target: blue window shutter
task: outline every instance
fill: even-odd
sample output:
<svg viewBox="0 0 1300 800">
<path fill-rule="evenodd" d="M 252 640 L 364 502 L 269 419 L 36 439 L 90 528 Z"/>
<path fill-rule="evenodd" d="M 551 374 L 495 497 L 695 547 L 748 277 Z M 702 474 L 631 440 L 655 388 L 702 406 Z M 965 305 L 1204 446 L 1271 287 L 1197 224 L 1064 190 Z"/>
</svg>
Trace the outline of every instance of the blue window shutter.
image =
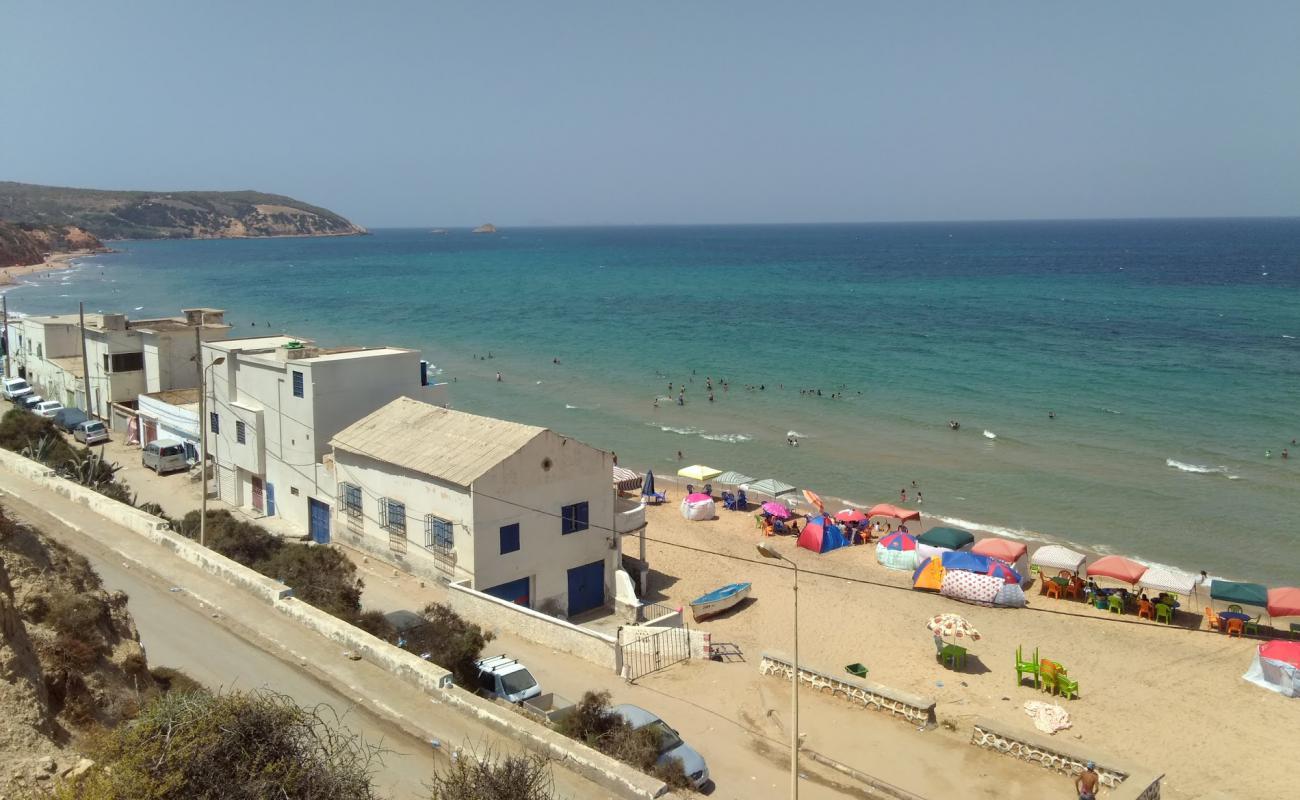
<svg viewBox="0 0 1300 800">
<path fill-rule="evenodd" d="M 520 547 L 520 525 L 517 523 L 500 527 L 500 553 L 504 554 L 517 551 Z"/>
<path fill-rule="evenodd" d="M 296 370 L 292 372 L 292 389 L 294 397 L 304 397 L 304 376 L 302 372 Z"/>
<path fill-rule="evenodd" d="M 575 521 L 577 530 L 584 530 L 588 528 L 589 514 L 589 503 L 585 501 L 578 504 L 576 508 L 576 517 Z"/>
</svg>

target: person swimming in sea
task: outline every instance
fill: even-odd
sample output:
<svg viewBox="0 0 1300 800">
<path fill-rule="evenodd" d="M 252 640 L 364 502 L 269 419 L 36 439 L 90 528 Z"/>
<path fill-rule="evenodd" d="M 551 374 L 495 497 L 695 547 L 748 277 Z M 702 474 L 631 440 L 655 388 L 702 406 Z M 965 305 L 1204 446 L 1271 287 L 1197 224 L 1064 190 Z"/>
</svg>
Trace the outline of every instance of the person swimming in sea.
<svg viewBox="0 0 1300 800">
<path fill-rule="evenodd" d="M 1055 419 L 1055 415 L 1054 411 L 1050 410 L 1049 409 L 1048 415 L 1049 419 Z"/>
<path fill-rule="evenodd" d="M 955 420 L 951 419 L 947 422 L 950 429 L 955 431 L 960 429 L 960 423 Z"/>
</svg>

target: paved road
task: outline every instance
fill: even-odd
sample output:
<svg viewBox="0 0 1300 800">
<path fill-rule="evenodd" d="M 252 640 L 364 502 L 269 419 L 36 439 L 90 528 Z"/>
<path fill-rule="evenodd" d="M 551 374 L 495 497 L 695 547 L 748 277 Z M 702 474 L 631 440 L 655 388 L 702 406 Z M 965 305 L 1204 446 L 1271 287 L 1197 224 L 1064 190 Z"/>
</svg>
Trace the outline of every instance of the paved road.
<svg viewBox="0 0 1300 800">
<path fill-rule="evenodd" d="M 0 470 L 0 500 L 12 516 L 36 527 L 89 559 L 109 590 L 124 590 L 151 666 L 174 666 L 211 687 L 266 688 L 286 694 L 302 705 L 326 704 L 343 717 L 343 726 L 388 750 L 376 768 L 375 785 L 381 796 L 401 800 L 428 797 L 423 785 L 446 755 L 430 746 L 429 739 L 438 738 L 445 748 L 458 745 L 512 752 L 520 748 L 490 729 L 430 701 L 428 697 L 368 662 L 343 659 L 338 646 L 278 615 L 265 604 L 234 589 L 134 534 L 110 523 L 79 504 L 41 488 L 12 473 Z M 609 791 L 558 765 L 552 769 L 557 796 L 567 798 L 606 797 Z M 149 563 L 149 572 L 137 567 L 137 563 Z"/>
</svg>

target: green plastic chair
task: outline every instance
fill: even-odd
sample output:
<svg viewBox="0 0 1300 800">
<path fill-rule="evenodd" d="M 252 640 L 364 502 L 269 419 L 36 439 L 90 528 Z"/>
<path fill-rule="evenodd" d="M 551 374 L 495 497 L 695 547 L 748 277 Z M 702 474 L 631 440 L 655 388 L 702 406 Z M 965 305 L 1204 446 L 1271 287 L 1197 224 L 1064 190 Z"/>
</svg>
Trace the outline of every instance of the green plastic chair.
<svg viewBox="0 0 1300 800">
<path fill-rule="evenodd" d="M 1243 609 L 1241 605 L 1237 604 L 1230 604 L 1227 610 L 1231 612 L 1243 613 Z"/>
<path fill-rule="evenodd" d="M 1244 631 L 1247 635 L 1258 636 L 1260 632 L 1259 627 L 1260 615 L 1255 618 L 1244 622 Z"/>
<path fill-rule="evenodd" d="M 941 660 L 945 663 L 950 663 L 953 669 L 964 669 L 967 653 L 966 649 L 954 644 L 947 644 L 942 648 L 941 655 Z"/>
<path fill-rule="evenodd" d="M 1155 605 L 1155 622 L 1164 622 L 1169 624 L 1173 623 L 1172 614 L 1173 611 L 1171 607 L 1162 603 Z"/>
<path fill-rule="evenodd" d="M 1058 694 L 1061 696 L 1073 699 L 1077 699 L 1078 695 L 1078 681 L 1058 672 L 1056 679 L 1056 686 Z"/>
<path fill-rule="evenodd" d="M 1035 649 L 1032 661 L 1023 661 L 1022 648 L 1019 644 L 1016 653 L 1015 669 L 1017 674 L 1017 686 L 1021 685 L 1023 681 L 1023 677 L 1027 674 L 1032 676 L 1034 680 L 1034 688 L 1040 688 L 1040 675 L 1039 652 L 1037 648 Z"/>
<path fill-rule="evenodd" d="M 1123 614 L 1123 599 L 1117 594 L 1113 594 L 1109 596 L 1108 602 L 1108 606 L 1110 613 Z"/>
</svg>

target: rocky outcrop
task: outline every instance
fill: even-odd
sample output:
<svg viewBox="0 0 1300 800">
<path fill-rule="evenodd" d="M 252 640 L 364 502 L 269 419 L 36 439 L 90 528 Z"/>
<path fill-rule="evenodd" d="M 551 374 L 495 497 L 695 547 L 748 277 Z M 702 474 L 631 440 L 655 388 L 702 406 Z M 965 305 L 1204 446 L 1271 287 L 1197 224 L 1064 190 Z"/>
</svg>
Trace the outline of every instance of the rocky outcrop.
<svg viewBox="0 0 1300 800">
<path fill-rule="evenodd" d="M 252 191 L 222 192 L 157 192 L 93 190 L 0 182 L 0 219 L 32 224 L 72 224 L 102 239 L 141 238 L 231 238 L 289 236 L 353 235 L 366 233 L 365 229 L 330 211 L 288 197 Z"/>
<path fill-rule="evenodd" d="M 103 251 L 104 247 L 97 237 L 74 225 L 37 225 L 29 223 L 17 224 L 0 221 L 0 267 L 33 265 L 41 263 L 54 253 L 81 251 Z"/>
<path fill-rule="evenodd" d="M 479 234 L 493 234 L 498 232 L 496 226 L 490 223 L 487 223 L 473 229 L 472 233 Z"/>
</svg>

